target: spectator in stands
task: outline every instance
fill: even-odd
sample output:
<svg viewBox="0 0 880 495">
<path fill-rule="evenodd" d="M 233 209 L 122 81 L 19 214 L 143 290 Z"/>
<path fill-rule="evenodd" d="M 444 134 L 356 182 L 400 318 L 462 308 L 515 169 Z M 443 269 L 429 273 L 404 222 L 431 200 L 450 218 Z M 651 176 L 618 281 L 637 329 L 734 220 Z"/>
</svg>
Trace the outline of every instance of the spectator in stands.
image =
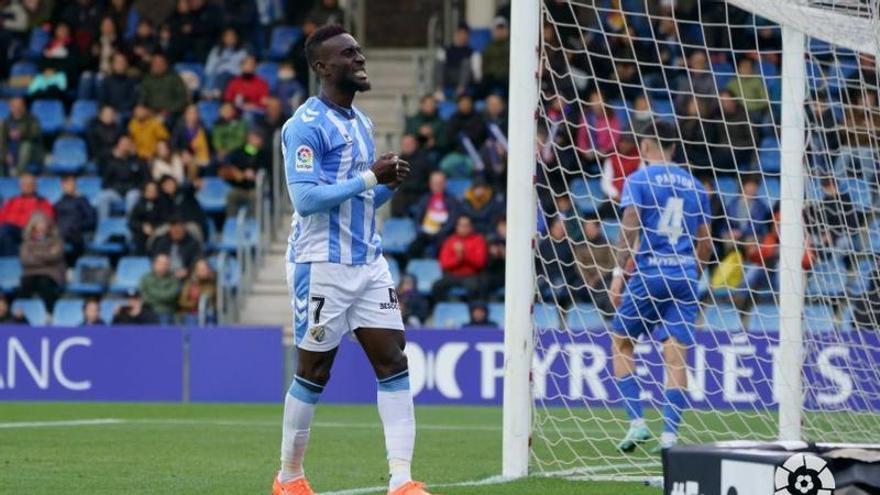
<svg viewBox="0 0 880 495">
<path fill-rule="evenodd" d="M 429 195 L 423 197 L 415 209 L 415 221 L 419 224 L 417 236 L 411 244 L 407 252 L 407 258 L 416 258 L 424 255 L 433 256 L 439 245 L 453 229 L 457 218 L 461 211 L 461 207 L 458 201 L 446 192 L 446 175 L 440 171 L 436 171 L 430 174 L 428 183 Z"/>
<path fill-rule="evenodd" d="M 466 215 L 462 215 L 457 218 L 455 232 L 444 241 L 439 254 L 439 262 L 444 273 L 443 277 L 434 284 L 432 291 L 436 300 L 441 301 L 446 300 L 450 290 L 456 287 L 466 289 L 468 299 L 485 299 L 485 277 L 483 273 L 487 263 L 487 246 L 485 238 L 475 230 L 471 218 Z"/>
<path fill-rule="evenodd" d="M 689 97 L 681 100 L 682 104 L 679 114 L 678 124 L 680 129 L 681 135 L 685 137 L 683 144 L 684 162 L 690 165 L 696 177 L 714 177 L 715 173 L 705 130 L 707 126 L 704 120 L 710 117 L 706 98 Z"/>
<path fill-rule="evenodd" d="M 52 60 L 48 59 L 41 62 L 41 72 L 32 79 L 27 89 L 27 98 L 32 101 L 38 99 L 53 99 L 66 100 L 67 96 L 65 92 L 68 87 L 67 76 L 62 72 L 58 72 Z"/>
<path fill-rule="evenodd" d="M 492 94 L 485 99 L 485 103 L 484 120 L 489 127 L 494 126 L 498 127 L 496 132 L 500 132 L 503 136 L 507 131 L 507 111 L 505 101 L 500 95 Z"/>
<path fill-rule="evenodd" d="M 0 26 L 9 39 L 7 43 L 17 42 L 23 44 L 26 42 L 29 26 L 28 12 L 20 1 L 4 1 L 0 3 L 0 19 L 2 19 Z M 0 75 L 5 78 L 6 73 L 2 72 Z M 8 52 L 4 51 L 2 53 L 6 54 Z"/>
<path fill-rule="evenodd" d="M 566 192 L 559 195 L 554 195 L 553 200 L 555 211 L 549 209 L 546 221 L 549 223 L 553 218 L 557 218 L 562 221 L 569 240 L 573 242 L 580 242 L 584 240 L 582 229 L 581 220 L 575 208 L 570 195 Z"/>
<path fill-rule="evenodd" d="M 120 37 L 118 33 L 117 26 L 112 17 L 104 16 L 100 22 L 100 30 L 98 39 L 93 42 L 89 54 L 97 60 L 97 72 L 105 76 L 109 75 L 112 71 L 112 65 L 113 57 L 119 48 L 120 42 Z"/>
<path fill-rule="evenodd" d="M 571 244 L 567 238 L 564 224 L 560 218 L 553 218 L 549 223 L 548 235 L 542 237 L 538 244 L 536 263 L 536 273 L 538 277 L 538 288 L 544 300 L 551 300 L 560 305 L 568 305 L 572 300 L 572 296 L 579 297 L 584 291 L 584 285 L 580 277 Z M 584 295 L 583 300 L 588 296 Z"/>
<path fill-rule="evenodd" d="M 676 104 L 680 106 L 685 105 L 687 100 L 693 95 L 697 97 L 699 101 L 704 101 L 707 105 L 711 105 L 714 101 L 717 93 L 715 77 L 709 65 L 707 55 L 704 50 L 693 50 L 687 58 L 687 71 L 681 73 L 674 84 L 678 91 Z M 711 111 L 714 109 L 709 106 L 706 111 Z"/>
<path fill-rule="evenodd" d="M 74 2 L 68 2 L 66 6 L 61 12 L 61 19 L 70 24 L 73 39 L 76 44 L 78 49 L 83 53 L 87 52 L 92 42 L 94 34 L 98 31 L 102 7 L 92 0 L 77 0 Z"/>
<path fill-rule="evenodd" d="M 430 312 L 430 306 L 428 301 L 423 295 L 418 292 L 416 278 L 410 274 L 403 274 L 397 288 L 398 301 L 403 321 L 408 328 L 416 328 L 421 327 L 428 317 Z"/>
<path fill-rule="evenodd" d="M 464 325 L 465 328 L 469 327 L 498 328 L 498 324 L 495 322 L 490 320 L 489 318 L 487 305 L 483 302 L 474 302 L 469 305 L 469 313 L 470 319 L 468 323 Z"/>
<path fill-rule="evenodd" d="M 609 199 L 616 203 L 619 202 L 625 181 L 628 176 L 641 168 L 642 162 L 637 149 L 634 138 L 631 134 L 623 134 L 615 151 L 613 151 L 604 162 L 602 172 L 601 184 L 602 190 Z"/>
<path fill-rule="evenodd" d="M 821 200 L 809 202 L 806 211 L 808 225 L 824 248 L 823 252 L 829 252 L 827 248 L 837 248 L 844 253 L 850 254 L 853 250 L 851 237 L 861 226 L 863 216 L 856 211 L 856 206 L 850 194 L 839 190 L 837 180 L 833 177 L 826 177 L 821 180 L 822 194 Z"/>
<path fill-rule="evenodd" d="M 140 90 L 140 102 L 163 117 L 175 119 L 185 108 L 189 98 L 187 89 L 179 74 L 169 69 L 167 57 L 161 53 L 155 53 L 150 60 L 150 72 L 143 79 Z"/>
<path fill-rule="evenodd" d="M 266 99 L 266 108 L 262 115 L 258 115 L 254 120 L 252 128 L 259 130 L 263 137 L 263 142 L 270 146 L 273 142 L 274 136 L 276 131 L 280 131 L 289 116 L 286 112 L 285 107 L 292 109 L 299 105 L 292 106 L 288 106 L 276 97 L 271 96 Z"/>
<path fill-rule="evenodd" d="M 409 216 L 411 210 L 428 191 L 428 184 L 429 176 L 435 165 L 428 157 L 426 152 L 420 148 L 416 137 L 411 134 L 405 134 L 401 137 L 400 146 L 400 158 L 410 164 L 412 172 L 409 178 L 398 186 L 397 190 L 391 201 L 392 216 L 399 217 Z"/>
<path fill-rule="evenodd" d="M 103 105 L 100 109 L 99 114 L 90 121 L 85 131 L 85 138 L 88 145 L 89 154 L 96 162 L 100 163 L 105 161 L 109 158 L 116 143 L 123 130 L 118 120 L 116 111 L 111 105 Z"/>
<path fill-rule="evenodd" d="M 342 8 L 340 8 L 338 0 L 319 0 L 319 4 L 317 5 L 309 12 L 308 17 L 315 20 L 319 25 L 336 24 L 342 25 L 345 21 L 345 14 Z"/>
<path fill-rule="evenodd" d="M 139 158 L 143 160 L 149 160 L 153 158 L 155 154 L 157 145 L 160 141 L 169 139 L 170 135 L 161 118 L 153 113 L 149 107 L 143 104 L 138 104 L 134 110 L 133 118 L 129 121 L 128 128 L 129 134 L 133 141 L 135 151 Z"/>
<path fill-rule="evenodd" d="M 317 20 L 311 17 L 307 17 L 303 22 L 301 27 L 302 31 L 302 36 L 293 43 L 285 57 L 285 60 L 290 60 L 293 64 L 296 76 L 303 88 L 309 88 L 309 76 L 310 70 L 305 51 L 305 43 L 308 38 L 320 25 Z"/>
<path fill-rule="evenodd" d="M 606 106 L 602 95 L 597 88 L 590 93 L 588 102 L 584 111 L 584 117 L 577 128 L 576 137 L 576 144 L 578 153 L 587 160 L 586 165 L 591 168 L 593 163 L 600 164 L 612 152 L 616 149 L 622 134 L 622 123 L 610 106 Z"/>
<path fill-rule="evenodd" d="M 129 212 L 137 200 L 140 190 L 149 179 L 149 170 L 147 164 L 135 154 L 132 138 L 127 135 L 121 135 L 118 140 L 110 157 L 100 168 L 103 189 L 100 194 L 98 211 L 100 219 L 109 218 L 113 203 L 124 201 L 125 211 Z"/>
<path fill-rule="evenodd" d="M 481 176 L 477 176 L 473 181 L 471 186 L 466 190 L 463 205 L 463 214 L 471 218 L 477 231 L 484 235 L 488 234 L 494 230 L 497 219 L 504 215 L 504 204 L 488 182 Z"/>
<path fill-rule="evenodd" d="M 868 273 L 862 275 L 866 281 L 866 291 L 862 297 L 853 298 L 851 302 L 853 319 L 853 324 L 858 330 L 877 331 L 880 320 L 880 265 L 876 256 L 870 264 Z"/>
<path fill-rule="evenodd" d="M 712 162 L 717 172 L 740 172 L 749 170 L 754 158 L 756 144 L 753 129 L 745 109 L 737 99 L 727 90 L 722 90 L 719 95 L 720 107 L 704 124 L 707 128 L 707 138 L 713 147 L 712 154 Z"/>
<path fill-rule="evenodd" d="M 165 176 L 159 182 L 160 195 L 159 200 L 159 209 L 163 218 L 168 219 L 174 216 L 180 217 L 187 225 L 191 232 L 198 232 L 200 239 L 205 239 L 208 232 L 208 218 L 195 196 L 195 190 L 192 183 L 179 185 L 173 177 Z"/>
<path fill-rule="evenodd" d="M 101 317 L 99 301 L 96 299 L 90 298 L 85 301 L 83 308 L 83 319 L 82 326 L 103 326 L 107 324 Z"/>
<path fill-rule="evenodd" d="M 832 168 L 833 157 L 841 155 L 837 152 L 840 145 L 840 123 L 830 103 L 829 96 L 826 91 L 819 90 L 814 96 L 811 91 L 811 96 L 806 114 L 807 126 L 809 133 L 806 154 L 810 158 L 813 174 L 818 175 L 830 175 L 835 170 L 841 170 Z"/>
<path fill-rule="evenodd" d="M 642 94 L 638 94 L 633 101 L 632 109 L 627 108 L 627 112 L 629 119 L 631 129 L 637 131 L 641 129 L 644 129 L 654 121 L 655 117 L 653 111 L 651 110 L 650 103 L 646 95 Z"/>
<path fill-rule="evenodd" d="M 440 140 L 434 144 L 441 149 L 445 149 L 446 145 L 446 123 L 440 118 L 437 108 L 437 101 L 433 95 L 426 95 L 421 98 L 418 112 L 406 119 L 405 131 L 407 134 L 424 135 L 422 130 L 424 126 L 429 126 L 432 131 L 435 138 Z"/>
<path fill-rule="evenodd" d="M 97 85 L 97 95 L 99 103 L 104 106 L 111 106 L 124 118 L 130 115 L 138 99 L 138 81 L 132 74 L 127 56 L 121 52 L 115 52 L 112 57 L 110 74 L 104 76 Z"/>
<path fill-rule="evenodd" d="M 212 48 L 208 56 L 205 67 L 206 82 L 203 92 L 214 97 L 219 97 L 223 92 L 229 80 L 233 77 L 239 75 L 242 62 L 247 55 L 247 51 L 244 47 L 235 28 L 228 27 L 223 30 L 220 42 Z"/>
<path fill-rule="evenodd" d="M 58 230 L 51 217 L 40 213 L 31 216 L 23 235 L 19 256 L 22 268 L 21 283 L 18 296 L 25 297 L 36 296 L 43 300 L 49 310 L 52 311 L 65 283 L 66 266 L 64 256 L 64 243 Z"/>
<path fill-rule="evenodd" d="M 70 27 L 67 23 L 62 21 L 57 23 L 54 28 L 53 36 L 45 46 L 42 53 L 44 59 L 52 62 L 57 69 L 65 74 L 69 85 L 74 86 L 79 79 L 80 59 L 80 51 L 72 36 Z"/>
<path fill-rule="evenodd" d="M 482 54 L 482 76 L 477 95 L 486 96 L 492 93 L 506 94 L 508 86 L 509 62 L 509 56 L 510 48 L 508 22 L 506 18 L 498 16 L 494 19 L 492 25 L 492 40 L 485 48 Z"/>
<path fill-rule="evenodd" d="M 495 294 L 498 290 L 503 288 L 505 284 L 506 246 L 506 219 L 502 217 L 496 221 L 493 232 L 487 236 L 488 254 L 488 260 L 486 270 L 486 283 L 487 293 L 491 295 Z"/>
<path fill-rule="evenodd" d="M 179 295 L 178 302 L 182 323 L 188 325 L 195 325 L 199 323 L 199 312 L 200 300 L 202 296 L 206 298 L 208 317 L 213 313 L 215 296 L 217 291 L 217 284 L 216 275 L 207 261 L 203 257 L 194 263 L 192 273 L 184 283 Z"/>
<path fill-rule="evenodd" d="M 162 177 L 168 175 L 173 177 L 179 182 L 184 182 L 184 166 L 180 155 L 172 152 L 171 148 L 167 140 L 160 140 L 157 143 L 153 158 L 150 163 L 151 175 L 154 180 L 158 180 Z"/>
<path fill-rule="evenodd" d="M 177 278 L 182 281 L 188 277 L 191 269 L 202 254 L 202 245 L 193 235 L 189 233 L 183 219 L 176 215 L 171 217 L 167 232 L 155 238 L 150 245 L 150 255 L 155 258 L 160 255 L 167 255 L 170 261 L 170 269 Z"/>
<path fill-rule="evenodd" d="M 231 187 L 226 198 L 227 207 L 226 212 L 227 217 L 234 217 L 238 212 L 240 208 L 244 208 L 249 212 L 253 213 L 253 206 L 256 199 L 256 177 L 259 170 L 265 170 L 269 161 L 269 155 L 264 146 L 263 138 L 259 131 L 253 130 L 248 132 L 246 144 L 241 148 L 229 154 L 226 162 L 221 166 L 219 175 L 224 178 Z"/>
<path fill-rule="evenodd" d="M 277 80 L 272 94 L 291 108 L 296 108 L 300 105 L 307 95 L 308 91 L 300 82 L 297 78 L 294 66 L 290 61 L 284 61 L 280 63 L 277 74 Z"/>
<path fill-rule="evenodd" d="M 19 175 L 25 172 L 29 164 L 42 162 L 43 156 L 42 132 L 38 121 L 28 110 L 24 99 L 20 97 L 13 97 L 9 102 L 10 113 L 7 119 L 0 121 L 0 155 L 7 175 Z"/>
<path fill-rule="evenodd" d="M 159 25 L 157 36 L 157 46 L 156 51 L 165 55 L 170 65 L 172 65 L 188 57 L 189 48 L 184 37 L 174 30 L 172 26 L 168 23 Z M 190 90 L 195 90 L 200 86 L 201 82 L 197 77 L 193 80 L 188 80 L 189 75 L 185 73 L 181 75 Z"/>
<path fill-rule="evenodd" d="M 506 142 L 499 139 L 492 135 L 484 143 L 480 151 L 480 157 L 483 163 L 484 168 L 482 173 L 489 183 L 501 194 L 506 191 L 507 175 L 507 151 Z"/>
<path fill-rule="evenodd" d="M 173 273 L 171 267 L 171 260 L 167 254 L 159 254 L 153 258 L 152 271 L 144 275 L 139 284 L 139 291 L 143 296 L 144 300 L 156 313 L 161 324 L 171 324 L 177 308 L 177 303 L 180 287 L 179 279 Z"/>
<path fill-rule="evenodd" d="M 18 307 L 14 312 L 10 310 L 9 304 L 5 295 L 0 292 L 0 324 L 7 325 L 16 325 L 21 324 L 25 325 L 29 324 L 22 309 Z"/>
<path fill-rule="evenodd" d="M 179 153 L 182 160 L 188 180 L 193 181 L 199 177 L 204 169 L 210 165 L 210 152 L 208 134 L 201 120 L 198 108 L 195 104 L 190 104 L 185 109 L 182 118 L 178 120 L 171 138 L 172 149 L 174 153 Z"/>
<path fill-rule="evenodd" d="M 254 111 L 261 112 L 265 106 L 265 100 L 269 95 L 269 87 L 267 82 L 261 77 L 256 74 L 257 60 L 253 55 L 247 55 L 241 63 L 241 67 L 240 74 L 229 81 L 224 92 L 224 101 L 233 103 L 241 112 Z"/>
<path fill-rule="evenodd" d="M 467 137 L 475 147 L 479 148 L 482 144 L 486 137 L 486 122 L 481 114 L 474 111 L 473 102 L 473 97 L 463 94 L 457 99 L 457 110 L 450 118 L 447 123 L 447 142 L 451 144 L 455 143 L 459 143 L 462 137 Z"/>
<path fill-rule="evenodd" d="M 437 98 L 442 100 L 446 92 L 459 96 L 464 95 L 474 80 L 474 69 L 478 59 L 469 45 L 470 37 L 470 31 L 468 26 L 463 23 L 456 28 L 453 38 L 453 43 L 439 51 L 437 55 L 437 66 L 434 73 L 438 76 L 437 87 Z"/>
<path fill-rule="evenodd" d="M 729 226 L 728 237 L 733 240 L 740 239 L 761 239 L 767 231 L 771 218 L 771 212 L 767 202 L 767 198 L 760 195 L 760 176 L 756 174 L 744 174 L 742 178 L 741 195 L 735 197 L 727 204 L 725 209 Z"/>
<path fill-rule="evenodd" d="M 169 219 L 160 208 L 159 201 L 159 187 L 157 182 L 149 181 L 144 184 L 142 193 L 129 214 L 128 226 L 131 233 L 135 255 L 146 255 L 146 242 L 162 224 L 166 223 Z"/>
<path fill-rule="evenodd" d="M 5 201 L 0 209 L 0 256 L 14 256 L 19 254 L 19 246 L 22 241 L 22 231 L 28 226 L 32 216 L 37 212 L 51 219 L 54 218 L 54 211 L 50 203 L 36 193 L 36 182 L 33 175 L 26 173 L 19 178 L 20 194 Z"/>
<path fill-rule="evenodd" d="M 610 284 L 612 271 L 616 265 L 612 244 L 615 240 L 607 240 L 600 221 L 596 219 L 588 219 L 583 221 L 582 226 L 585 242 L 575 245 L 575 256 L 583 281 L 589 294 L 589 300 L 606 313 L 612 313 L 614 309 L 607 294 Z"/>
<path fill-rule="evenodd" d="M 247 127 L 245 123 L 238 117 L 236 109 L 232 104 L 227 102 L 220 107 L 219 118 L 215 124 L 211 132 L 211 142 L 218 161 L 223 162 L 229 153 L 242 147 L 246 143 Z"/>
<path fill-rule="evenodd" d="M 143 73 L 149 70 L 151 58 L 158 48 L 158 40 L 155 29 L 155 25 L 150 19 L 144 18 L 140 18 L 137 24 L 134 37 L 128 43 L 130 51 L 133 56 L 132 63 L 139 73 Z"/>
<path fill-rule="evenodd" d="M 199 60 L 205 60 L 211 47 L 219 36 L 224 18 L 223 3 L 208 2 L 207 0 L 188 0 L 189 9 L 179 26 L 179 36 L 192 47 L 191 52 L 194 59 Z"/>
<path fill-rule="evenodd" d="M 753 59 L 748 56 L 741 56 L 737 63 L 737 74 L 731 79 L 726 88 L 732 96 L 743 101 L 743 105 L 748 113 L 752 116 L 752 122 L 761 122 L 762 118 L 759 114 L 764 111 L 769 107 L 769 103 L 766 86 L 763 79 L 760 74 L 756 74 Z"/>
<path fill-rule="evenodd" d="M 66 254 L 66 261 L 69 266 L 73 265 L 78 257 L 84 252 L 85 244 L 84 235 L 95 230 L 97 222 L 97 212 L 90 202 L 77 191 L 76 178 L 72 175 L 63 176 L 61 183 L 63 194 L 54 206 L 58 228 L 64 241 L 69 247 Z"/>
<path fill-rule="evenodd" d="M 150 324 L 158 324 L 160 321 L 159 316 L 155 313 L 150 305 L 144 301 L 139 290 L 135 288 L 127 290 L 125 303 L 116 308 L 112 322 L 113 325 Z"/>
</svg>

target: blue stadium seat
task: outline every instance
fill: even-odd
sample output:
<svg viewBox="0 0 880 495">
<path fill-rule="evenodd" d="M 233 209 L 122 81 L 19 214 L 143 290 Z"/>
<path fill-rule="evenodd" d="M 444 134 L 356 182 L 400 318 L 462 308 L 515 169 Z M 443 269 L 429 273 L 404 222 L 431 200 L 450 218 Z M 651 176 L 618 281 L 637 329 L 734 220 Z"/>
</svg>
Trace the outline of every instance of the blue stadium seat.
<svg viewBox="0 0 880 495">
<path fill-rule="evenodd" d="M 811 271 L 807 282 L 806 293 L 809 296 L 824 297 L 840 297 L 846 295 L 847 277 L 847 272 L 845 267 L 841 261 L 836 259 L 832 259 L 827 261 L 816 264 Z"/>
<path fill-rule="evenodd" d="M 612 221 L 602 221 L 602 229 L 606 239 L 610 244 L 616 245 L 618 238 L 619 240 L 620 225 L 618 222 Z"/>
<path fill-rule="evenodd" d="M 67 131 L 72 133 L 79 134 L 84 133 L 91 120 L 98 114 L 98 106 L 96 101 L 92 100 L 79 99 L 75 101 L 71 109 L 70 117 L 70 121 L 67 127 Z"/>
<path fill-rule="evenodd" d="M 78 190 L 82 196 L 88 199 L 92 206 L 97 207 L 98 205 L 99 194 L 102 187 L 102 181 L 101 177 L 95 176 L 81 176 L 76 179 Z"/>
<path fill-rule="evenodd" d="M 33 63 L 28 61 L 20 61 L 13 64 L 10 69 L 10 77 L 34 76 L 38 74 L 38 70 L 37 65 Z"/>
<path fill-rule="evenodd" d="M 57 300 L 53 311 L 52 322 L 52 326 L 71 327 L 82 326 L 84 319 L 83 311 L 84 303 L 84 299 L 66 299 Z"/>
<path fill-rule="evenodd" d="M 399 285 L 400 281 L 400 269 L 397 260 L 391 257 L 386 257 L 386 261 L 388 264 L 389 272 L 392 278 L 395 287 Z"/>
<path fill-rule="evenodd" d="M 702 322 L 699 327 L 704 330 L 712 331 L 733 332 L 743 331 L 743 329 L 738 310 L 731 304 L 722 303 L 715 305 L 710 305 L 704 308 Z"/>
<path fill-rule="evenodd" d="M 125 299 L 108 298 L 100 300 L 99 310 L 102 320 L 107 324 L 111 324 L 117 307 L 121 306 L 125 303 Z"/>
<path fill-rule="evenodd" d="M 434 283 L 442 277 L 442 271 L 438 262 L 436 259 L 413 259 L 407 265 L 406 273 L 413 275 L 416 278 L 418 291 L 423 294 L 430 294 Z"/>
<path fill-rule="evenodd" d="M 0 197 L 4 201 L 8 199 L 16 196 L 20 194 L 19 178 L 15 177 L 0 177 Z"/>
<path fill-rule="evenodd" d="M 200 100 L 197 104 L 201 120 L 206 129 L 210 131 L 215 123 L 219 118 L 219 113 L 220 103 L 215 100 Z"/>
<path fill-rule="evenodd" d="M 39 59 L 43 50 L 51 37 L 50 33 L 47 29 L 39 28 L 31 29 L 27 48 L 25 53 L 28 58 L 33 59 Z"/>
<path fill-rule="evenodd" d="M 97 282 L 89 281 L 85 280 L 84 273 L 88 268 L 110 270 L 110 263 L 109 259 L 103 256 L 81 256 L 76 262 L 73 274 L 73 278 L 67 287 L 67 290 L 75 294 L 88 295 L 99 295 L 105 290 L 105 284 Z"/>
<path fill-rule="evenodd" d="M 860 178 L 847 178 L 838 180 L 841 193 L 849 193 L 854 209 L 865 212 L 871 212 L 874 208 L 872 197 L 872 184 L 867 180 Z"/>
<path fill-rule="evenodd" d="M 458 302 L 441 302 L 436 305 L 433 312 L 432 321 L 432 326 L 445 329 L 458 329 L 465 325 L 470 321 L 469 310 L 467 304 Z"/>
<path fill-rule="evenodd" d="M 533 320 L 537 328 L 544 329 L 556 329 L 560 328 L 560 320 L 558 308 L 555 305 L 546 303 L 539 303 L 534 306 L 533 311 Z"/>
<path fill-rule="evenodd" d="M 388 218 L 383 224 L 381 231 L 383 251 L 392 254 L 399 254 L 404 253 L 415 238 L 417 233 L 415 224 L 410 218 Z"/>
<path fill-rule="evenodd" d="M 804 308 L 803 316 L 804 326 L 805 332 L 828 333 L 836 331 L 838 326 L 835 320 L 834 312 L 829 305 L 818 304 L 808 305 Z"/>
<path fill-rule="evenodd" d="M 85 72 L 80 75 L 80 79 L 77 86 L 77 100 L 94 100 L 96 96 L 96 92 L 97 80 L 101 77 L 91 72 Z"/>
<path fill-rule="evenodd" d="M 597 212 L 601 204 L 605 199 L 604 193 L 601 189 L 601 184 L 600 179 L 594 178 L 586 180 L 579 178 L 570 183 L 570 189 L 571 197 L 577 211 L 581 215 L 590 215 Z"/>
<path fill-rule="evenodd" d="M 778 141 L 775 137 L 766 137 L 761 142 L 759 146 L 758 160 L 760 169 L 766 173 L 778 173 L 781 168 L 781 154 Z"/>
<path fill-rule="evenodd" d="M 36 187 L 38 194 L 46 199 L 53 204 L 59 200 L 63 193 L 61 185 L 61 179 L 56 176 L 47 176 L 43 177 L 38 177 L 36 183 Z"/>
<path fill-rule="evenodd" d="M 868 232 L 869 234 L 867 240 L 867 251 L 875 254 L 880 253 L 880 221 L 876 221 L 870 224 Z"/>
<path fill-rule="evenodd" d="M 77 173 L 84 167 L 88 159 L 88 155 L 86 143 L 82 138 L 71 136 L 64 136 L 56 139 L 53 144 L 52 153 L 52 157 L 48 167 L 52 173 L 60 174 Z"/>
<path fill-rule="evenodd" d="M 238 289 L 240 282 L 240 273 L 238 260 L 233 256 L 226 257 L 223 273 L 219 273 L 219 278 L 225 286 L 234 289 Z M 213 256 L 208 259 L 209 264 L 216 272 L 218 268 L 217 266 L 218 262 L 217 256 Z"/>
<path fill-rule="evenodd" d="M 42 132 L 46 134 L 56 134 L 64 128 L 66 117 L 62 101 L 53 99 L 41 99 L 34 101 L 31 108 L 31 112 L 39 122 Z"/>
<path fill-rule="evenodd" d="M 489 320 L 495 323 L 501 328 L 503 328 L 505 323 L 505 308 L 503 302 L 493 302 L 488 304 L 488 316 Z"/>
<path fill-rule="evenodd" d="M 29 298 L 25 299 L 21 299 L 16 299 L 12 304 L 11 309 L 13 313 L 20 309 L 21 309 L 30 325 L 35 326 L 46 326 L 48 318 L 47 309 L 42 299 L 36 298 Z"/>
<path fill-rule="evenodd" d="M 717 88 L 725 88 L 729 82 L 735 75 L 736 71 L 732 63 L 724 61 L 720 62 L 711 62 L 711 70 L 715 77 Z"/>
<path fill-rule="evenodd" d="M 275 60 L 282 60 L 286 55 L 290 48 L 303 34 L 300 28 L 288 26 L 277 26 L 272 29 L 268 54 L 270 59 Z"/>
<path fill-rule="evenodd" d="M 460 201 L 463 199 L 467 190 L 471 185 L 473 181 L 469 178 L 454 177 L 447 179 L 445 191 Z"/>
<path fill-rule="evenodd" d="M 205 177 L 201 187 L 197 192 L 196 197 L 203 210 L 207 213 L 217 213 L 225 211 L 226 205 L 226 198 L 230 188 L 226 181 L 219 177 Z"/>
<path fill-rule="evenodd" d="M 278 80 L 278 64 L 273 62 L 263 62 L 258 65 L 256 71 L 257 75 L 266 81 L 269 86 L 270 91 L 274 91 Z"/>
<path fill-rule="evenodd" d="M 126 251 L 131 235 L 127 225 L 127 219 L 122 217 L 111 217 L 99 221 L 93 240 L 88 246 L 88 250 L 101 254 L 120 254 Z"/>
<path fill-rule="evenodd" d="M 482 52 L 492 40 L 492 33 L 491 28 L 471 28 L 470 30 L 469 45 L 471 49 L 477 52 Z"/>
<path fill-rule="evenodd" d="M 737 177 L 725 176 L 721 176 L 716 178 L 716 188 L 721 200 L 725 204 L 731 200 L 734 196 L 738 196 L 740 193 L 740 184 Z"/>
<path fill-rule="evenodd" d="M 454 101 L 446 100 L 438 102 L 437 112 L 440 118 L 445 121 L 449 119 L 457 110 L 457 106 Z"/>
<path fill-rule="evenodd" d="M 781 196 L 781 188 L 780 179 L 777 177 L 765 176 L 761 188 L 761 192 L 759 193 L 768 203 L 771 207 Z"/>
<path fill-rule="evenodd" d="M 569 330 L 604 330 L 606 327 L 605 319 L 602 313 L 595 305 L 588 303 L 581 303 L 569 309 L 566 316 L 566 325 Z"/>
<path fill-rule="evenodd" d="M 765 333 L 776 333 L 779 329 L 779 310 L 777 305 L 769 304 L 758 304 L 751 309 L 747 329 L 750 332 Z"/>
<path fill-rule="evenodd" d="M 110 286 L 110 292 L 123 293 L 130 289 L 138 288 L 141 278 L 151 270 L 151 263 L 149 258 L 145 256 L 124 256 L 119 259 L 114 279 Z"/>
<path fill-rule="evenodd" d="M 9 116 L 10 113 L 9 104 L 7 100 L 0 100 L 0 120 L 6 120 Z"/>
<path fill-rule="evenodd" d="M 4 293 L 9 294 L 15 291 L 19 288 L 22 271 L 21 263 L 19 258 L 14 256 L 8 257 L 0 257 L 0 288 Z"/>
<path fill-rule="evenodd" d="M 240 226 L 237 218 L 227 218 L 224 223 L 221 233 L 221 239 L 218 248 L 225 251 L 231 252 L 235 252 L 240 244 L 245 247 L 252 248 L 256 246 L 258 242 L 259 232 L 254 218 L 249 218 L 245 220 L 244 224 Z"/>
</svg>

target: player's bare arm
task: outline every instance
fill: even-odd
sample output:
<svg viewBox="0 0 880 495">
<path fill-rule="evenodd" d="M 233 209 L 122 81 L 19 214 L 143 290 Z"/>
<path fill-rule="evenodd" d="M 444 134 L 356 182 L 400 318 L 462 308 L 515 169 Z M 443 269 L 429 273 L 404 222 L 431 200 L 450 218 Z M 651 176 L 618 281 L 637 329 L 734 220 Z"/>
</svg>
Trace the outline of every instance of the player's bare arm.
<svg viewBox="0 0 880 495">
<path fill-rule="evenodd" d="M 612 304 L 616 307 L 619 306 L 621 296 L 625 280 L 626 268 L 638 246 L 640 229 L 639 217 L 637 207 L 633 206 L 625 208 L 621 222 L 621 227 L 620 234 L 616 256 L 616 264 L 610 290 L 610 296 Z"/>
</svg>

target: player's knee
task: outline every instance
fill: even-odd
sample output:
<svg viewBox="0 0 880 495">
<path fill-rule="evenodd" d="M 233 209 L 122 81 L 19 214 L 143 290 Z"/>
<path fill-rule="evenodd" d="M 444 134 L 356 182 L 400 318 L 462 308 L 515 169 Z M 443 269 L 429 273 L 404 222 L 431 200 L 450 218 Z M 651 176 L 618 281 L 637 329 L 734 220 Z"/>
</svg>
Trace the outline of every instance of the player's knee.
<svg viewBox="0 0 880 495">
<path fill-rule="evenodd" d="M 310 382 L 322 385 L 326 384 L 329 380 L 330 376 L 330 366 L 322 363 L 310 364 L 300 362 L 297 367 L 296 375 L 305 379 Z"/>
<path fill-rule="evenodd" d="M 377 378 L 382 379 L 392 376 L 408 369 L 408 363 L 406 354 L 401 349 L 395 349 L 376 360 L 373 364 Z"/>
</svg>

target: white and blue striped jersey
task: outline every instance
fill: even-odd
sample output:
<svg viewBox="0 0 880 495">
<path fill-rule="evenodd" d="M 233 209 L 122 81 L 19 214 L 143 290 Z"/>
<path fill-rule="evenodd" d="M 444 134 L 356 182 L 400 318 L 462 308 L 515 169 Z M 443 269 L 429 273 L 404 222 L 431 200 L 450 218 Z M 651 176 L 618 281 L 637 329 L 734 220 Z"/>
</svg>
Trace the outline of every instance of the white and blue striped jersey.
<svg viewBox="0 0 880 495">
<path fill-rule="evenodd" d="M 345 109 L 319 97 L 312 97 L 302 104 L 282 128 L 282 150 L 289 193 L 293 201 L 293 188 L 295 183 L 335 184 L 360 175 L 371 167 L 376 157 L 372 122 L 357 108 Z M 298 263 L 328 262 L 352 265 L 361 265 L 373 262 L 381 255 L 381 240 L 376 230 L 375 213 L 375 190 L 367 189 L 337 206 L 305 216 L 294 212 L 290 240 L 291 261 Z"/>
</svg>

